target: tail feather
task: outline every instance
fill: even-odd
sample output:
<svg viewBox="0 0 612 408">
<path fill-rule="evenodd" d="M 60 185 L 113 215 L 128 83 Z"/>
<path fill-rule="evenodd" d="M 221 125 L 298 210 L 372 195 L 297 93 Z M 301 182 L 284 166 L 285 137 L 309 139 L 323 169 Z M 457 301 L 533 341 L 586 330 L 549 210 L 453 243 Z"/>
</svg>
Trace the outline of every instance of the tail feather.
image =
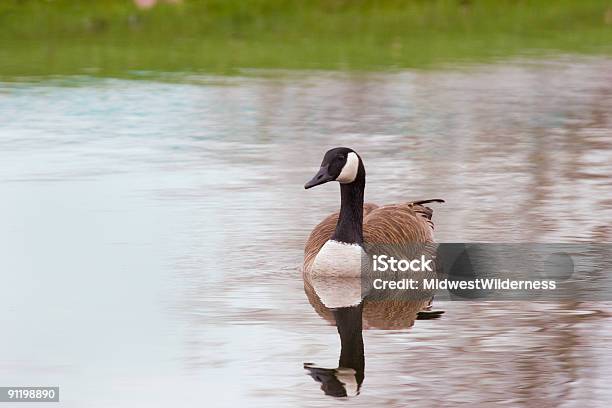
<svg viewBox="0 0 612 408">
<path fill-rule="evenodd" d="M 445 200 L 441 199 L 426 199 L 428 200 L 423 200 L 411 202 L 413 203 L 411 204 L 420 205 L 434 202 L 439 203 L 445 203 Z"/>
<path fill-rule="evenodd" d="M 430 199 L 426 200 L 423 200 L 411 202 L 410 204 L 415 212 L 423 217 L 427 221 L 429 225 L 432 230 L 434 229 L 434 225 L 432 221 L 433 211 L 430 207 L 425 206 L 422 204 L 433 203 L 442 203 L 446 202 L 442 199 Z"/>
</svg>

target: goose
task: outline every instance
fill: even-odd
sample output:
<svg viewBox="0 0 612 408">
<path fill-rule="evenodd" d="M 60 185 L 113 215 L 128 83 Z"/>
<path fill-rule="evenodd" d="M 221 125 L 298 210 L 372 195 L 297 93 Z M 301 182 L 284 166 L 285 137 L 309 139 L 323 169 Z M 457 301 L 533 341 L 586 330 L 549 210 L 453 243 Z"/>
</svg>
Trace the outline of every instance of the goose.
<svg viewBox="0 0 612 408">
<path fill-rule="evenodd" d="M 345 147 L 336 147 L 325 153 L 319 170 L 315 176 L 303 186 L 307 189 L 336 180 L 340 184 L 341 202 L 340 211 L 329 215 L 312 230 L 305 244 L 303 270 L 304 274 L 347 277 L 359 277 L 361 273 L 361 265 L 364 243 L 373 244 L 426 244 L 434 242 L 434 225 L 432 221 L 433 210 L 423 204 L 436 202 L 443 203 L 443 199 L 432 199 L 379 206 L 372 203 L 364 203 L 364 193 L 366 177 L 365 167 L 361 158 L 353 149 Z"/>
</svg>

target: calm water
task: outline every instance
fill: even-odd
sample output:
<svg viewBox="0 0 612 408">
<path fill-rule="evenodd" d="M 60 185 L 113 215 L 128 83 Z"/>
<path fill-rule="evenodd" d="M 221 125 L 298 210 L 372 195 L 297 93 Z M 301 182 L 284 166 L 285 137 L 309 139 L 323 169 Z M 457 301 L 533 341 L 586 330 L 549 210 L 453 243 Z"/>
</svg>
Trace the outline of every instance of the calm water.
<svg viewBox="0 0 612 408">
<path fill-rule="evenodd" d="M 347 406 L 347 401 L 327 396 L 303 367 L 305 362 L 329 369 L 338 367 L 341 340 L 328 312 L 313 308 L 305 292 L 300 270 L 303 244 L 312 226 L 340 204 L 336 185 L 304 191 L 326 148 L 347 144 L 362 154 L 368 173 L 366 200 L 385 203 L 443 196 L 448 203 L 434 208 L 439 241 L 540 242 L 612 241 L 612 60 L 577 61 L 527 62 L 435 72 L 358 75 L 326 74 L 294 75 L 278 79 L 216 79 L 181 84 L 78 78 L 66 78 L 35 84 L 0 84 L 0 275 L 0 385 L 60 385 L 62 407 L 271 406 Z M 415 320 L 414 314 L 364 316 L 365 377 L 360 395 L 349 399 L 349 406 L 430 406 L 503 402 L 510 406 L 608 406 L 612 400 L 612 303 L 435 302 L 433 309 L 446 312 L 437 319 Z"/>
</svg>

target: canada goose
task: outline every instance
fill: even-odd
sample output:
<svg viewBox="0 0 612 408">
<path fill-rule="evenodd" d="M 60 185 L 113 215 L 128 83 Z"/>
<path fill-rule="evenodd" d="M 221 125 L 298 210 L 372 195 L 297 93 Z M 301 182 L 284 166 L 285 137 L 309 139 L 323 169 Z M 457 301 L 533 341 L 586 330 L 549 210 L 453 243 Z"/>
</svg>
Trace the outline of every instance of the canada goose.
<svg viewBox="0 0 612 408">
<path fill-rule="evenodd" d="M 362 159 L 354 150 L 344 147 L 337 147 L 326 152 L 319 171 L 304 187 L 308 189 L 332 181 L 340 182 L 341 200 L 341 210 L 327 217 L 313 229 L 305 245 L 304 266 L 304 273 L 335 276 L 359 276 L 361 272 L 361 262 L 364 242 L 371 244 L 417 244 L 434 242 L 433 232 L 434 226 L 431 220 L 433 212 L 430 208 L 422 205 L 431 202 L 445 202 L 440 199 L 435 199 L 380 206 L 370 203 L 364 204 L 365 170 Z"/>
</svg>

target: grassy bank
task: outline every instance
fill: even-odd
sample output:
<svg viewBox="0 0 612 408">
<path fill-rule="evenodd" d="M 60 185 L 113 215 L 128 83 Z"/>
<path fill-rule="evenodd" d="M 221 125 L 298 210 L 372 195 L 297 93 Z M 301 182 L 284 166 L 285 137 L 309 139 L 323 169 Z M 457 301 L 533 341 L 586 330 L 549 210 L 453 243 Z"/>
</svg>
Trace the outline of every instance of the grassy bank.
<svg viewBox="0 0 612 408">
<path fill-rule="evenodd" d="M 148 10 L 139 10 L 128 0 L 3 0 L 0 4 L 0 77 L 30 76 L 83 73 L 107 76 L 128 76 L 143 71 L 188 71 L 222 73 L 234 73 L 244 68 L 291 69 L 371 70 L 435 66 L 444 63 L 482 61 L 526 54 L 573 53 L 612 54 L 612 3 L 608 0 L 406 0 L 185 0 L 181 5 L 160 5 Z"/>
</svg>

